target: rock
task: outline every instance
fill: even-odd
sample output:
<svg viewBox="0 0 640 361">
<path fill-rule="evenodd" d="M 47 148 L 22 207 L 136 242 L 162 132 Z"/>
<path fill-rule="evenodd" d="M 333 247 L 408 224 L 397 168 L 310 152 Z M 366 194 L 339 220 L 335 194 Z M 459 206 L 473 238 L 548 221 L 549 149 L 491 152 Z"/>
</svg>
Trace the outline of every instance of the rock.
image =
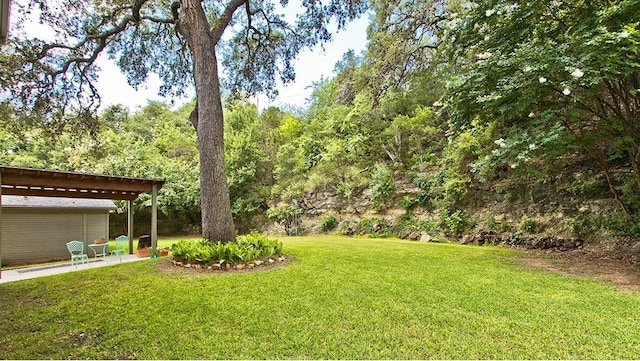
<svg viewBox="0 0 640 361">
<path fill-rule="evenodd" d="M 275 261 L 271 258 L 269 258 L 268 261 L 270 263 L 274 263 Z"/>
<path fill-rule="evenodd" d="M 461 243 L 462 245 L 466 245 L 472 243 L 473 241 L 473 236 L 471 235 L 464 235 L 462 238 Z"/>
<path fill-rule="evenodd" d="M 407 235 L 406 239 L 413 240 L 417 240 L 422 237 L 421 236 L 417 231 L 413 231 L 415 232 L 411 232 Z M 430 236 L 429 237 L 430 239 Z"/>
<path fill-rule="evenodd" d="M 278 262 L 279 261 L 281 262 L 285 260 L 285 257 L 281 256 L 278 258 Z"/>
<path fill-rule="evenodd" d="M 218 263 L 213 264 L 211 265 L 212 269 L 216 270 L 220 270 L 221 269 L 221 265 Z"/>
<path fill-rule="evenodd" d="M 236 269 L 240 270 L 245 269 L 246 265 L 243 263 L 238 263 L 240 264 L 236 264 L 235 267 Z"/>
<path fill-rule="evenodd" d="M 432 237 L 428 234 L 426 232 L 422 232 L 420 238 L 420 242 L 430 242 L 432 241 Z"/>
<path fill-rule="evenodd" d="M 256 266 L 259 266 L 263 264 L 264 262 L 260 260 L 256 260 L 255 263 Z"/>
<path fill-rule="evenodd" d="M 249 269 L 251 269 L 255 268 L 255 263 L 250 263 L 247 265 Z"/>
</svg>

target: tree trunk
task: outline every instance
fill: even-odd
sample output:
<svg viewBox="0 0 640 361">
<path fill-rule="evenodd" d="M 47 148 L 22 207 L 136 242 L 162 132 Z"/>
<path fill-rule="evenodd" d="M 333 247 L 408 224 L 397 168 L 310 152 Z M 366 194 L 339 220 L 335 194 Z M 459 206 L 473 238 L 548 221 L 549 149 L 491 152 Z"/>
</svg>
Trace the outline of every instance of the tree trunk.
<svg viewBox="0 0 640 361">
<path fill-rule="evenodd" d="M 200 158 L 200 177 L 202 221 L 202 234 L 204 238 L 214 241 L 230 242 L 235 241 L 236 234 L 231 212 L 230 202 L 225 165 L 223 132 L 224 124 L 214 40 L 210 34 L 209 27 L 204 11 L 199 0 L 182 0 L 180 16 L 180 31 L 186 38 L 192 53 L 194 78 L 196 91 L 197 107 L 197 132 Z"/>
</svg>

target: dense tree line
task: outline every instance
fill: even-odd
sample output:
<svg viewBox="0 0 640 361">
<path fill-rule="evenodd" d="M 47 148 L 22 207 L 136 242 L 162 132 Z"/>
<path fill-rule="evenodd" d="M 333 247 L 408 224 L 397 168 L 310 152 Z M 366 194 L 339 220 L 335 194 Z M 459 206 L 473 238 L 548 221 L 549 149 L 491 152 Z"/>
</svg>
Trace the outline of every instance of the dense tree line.
<svg viewBox="0 0 640 361">
<path fill-rule="evenodd" d="M 290 232 L 300 231 L 299 217 L 316 216 L 323 229 L 336 227 L 341 214 L 366 218 L 344 208 L 325 215 L 310 214 L 303 201 L 311 192 L 326 191 L 348 204 L 366 198 L 368 214 L 379 214 L 374 233 L 386 229 L 399 235 L 401 231 L 459 234 L 474 228 L 535 232 L 534 212 L 522 210 L 491 214 L 480 211 L 488 203 L 505 202 L 527 207 L 527 201 L 565 209 L 564 227 L 581 236 L 606 227 L 629 234 L 637 232 L 640 207 L 640 132 L 640 38 L 637 1 L 580 1 L 576 0 L 529 2 L 491 0 L 470 2 L 444 1 L 373 1 L 368 47 L 363 54 L 347 53 L 336 65 L 334 77 L 317 81 L 306 110 L 294 113 L 274 107 L 259 111 L 240 97 L 230 97 L 224 104 L 225 163 L 232 212 L 237 230 L 245 232 L 277 220 Z M 0 132 L 0 163 L 168 179 L 160 194 L 160 210 L 168 217 L 188 225 L 198 225 L 200 205 L 198 141 L 189 117 L 194 103 L 173 111 L 163 104 L 153 103 L 135 112 L 116 106 L 103 111 L 93 135 L 64 134 L 51 141 L 46 131 L 32 129 L 21 133 L 4 126 Z M 605 198 L 616 201 L 618 213 L 596 214 L 567 210 L 580 208 L 580 202 Z M 385 210 L 392 208 L 404 210 L 403 214 L 386 225 Z M 400 184 L 413 184 L 413 192 L 401 191 Z M 344 223 L 339 231 L 346 231 L 352 223 Z"/>
</svg>

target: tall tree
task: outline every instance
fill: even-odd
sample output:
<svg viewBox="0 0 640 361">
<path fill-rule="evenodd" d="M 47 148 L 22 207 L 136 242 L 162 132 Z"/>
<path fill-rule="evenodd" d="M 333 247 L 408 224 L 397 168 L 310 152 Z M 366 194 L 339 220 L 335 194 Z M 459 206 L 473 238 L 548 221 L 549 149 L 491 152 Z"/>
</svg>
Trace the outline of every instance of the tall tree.
<svg viewBox="0 0 640 361">
<path fill-rule="evenodd" d="M 369 42 L 364 60 L 366 71 L 365 77 L 367 85 L 376 98 L 390 90 L 402 89 L 418 75 L 423 71 L 435 65 L 437 56 L 436 52 L 441 42 L 440 34 L 447 25 L 455 12 L 459 10 L 463 1 L 457 0 L 429 0 L 417 1 L 395 0 L 375 0 L 375 14 L 368 30 Z"/>
<path fill-rule="evenodd" d="M 115 60 L 133 87 L 142 84 L 150 73 L 157 73 L 164 83 L 160 90 L 163 95 L 180 95 L 192 84 L 196 92 L 196 105 L 190 117 L 197 132 L 200 157 L 203 238 L 232 242 L 235 238 L 235 228 L 232 220 L 224 157 L 223 126 L 218 55 L 225 69 L 227 87 L 233 92 L 276 94 L 276 78 L 285 83 L 293 80 L 295 75 L 291 62 L 301 49 L 332 39 L 329 24 L 334 20 L 339 29 L 365 11 L 368 5 L 366 0 L 302 1 L 294 22 L 277 11 L 274 1 L 230 0 L 63 0 L 52 2 L 44 0 L 32 0 L 24 7 L 19 8 L 17 22 L 19 29 L 34 17 L 50 31 L 35 38 L 19 30 L 11 34 L 18 34 L 0 53 L 1 99 L 22 115 L 15 119 L 40 119 L 43 126 L 57 131 L 68 124 L 95 127 L 94 115 L 100 104 L 100 97 L 94 85 L 99 73 L 95 61 L 105 52 Z M 282 7 L 288 6 L 288 0 L 279 0 Z"/>
</svg>

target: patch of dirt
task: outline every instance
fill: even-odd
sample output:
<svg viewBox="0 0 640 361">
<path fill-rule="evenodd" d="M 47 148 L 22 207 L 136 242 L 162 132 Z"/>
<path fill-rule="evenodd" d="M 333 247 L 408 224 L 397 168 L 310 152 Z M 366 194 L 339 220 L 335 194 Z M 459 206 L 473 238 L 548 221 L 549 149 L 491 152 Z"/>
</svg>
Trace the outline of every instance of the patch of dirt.
<svg viewBox="0 0 640 361">
<path fill-rule="evenodd" d="M 263 271 L 286 266 L 295 261 L 293 257 L 285 255 L 282 261 L 275 259 L 273 263 L 265 262 L 258 266 L 251 268 L 246 267 L 242 269 L 231 268 L 229 269 L 205 269 L 197 267 L 187 267 L 175 265 L 169 257 L 162 261 L 156 264 L 157 269 L 161 272 L 171 273 L 185 276 L 194 275 L 219 274 L 239 273 L 243 273 Z"/>
<path fill-rule="evenodd" d="M 593 247 L 584 247 L 584 248 L 568 251 L 530 250 L 526 251 L 527 256 L 519 258 L 518 262 L 526 266 L 570 276 L 593 278 L 612 282 L 619 290 L 627 291 L 640 292 L 640 251 L 632 249 L 619 249 L 615 250 Z"/>
</svg>

